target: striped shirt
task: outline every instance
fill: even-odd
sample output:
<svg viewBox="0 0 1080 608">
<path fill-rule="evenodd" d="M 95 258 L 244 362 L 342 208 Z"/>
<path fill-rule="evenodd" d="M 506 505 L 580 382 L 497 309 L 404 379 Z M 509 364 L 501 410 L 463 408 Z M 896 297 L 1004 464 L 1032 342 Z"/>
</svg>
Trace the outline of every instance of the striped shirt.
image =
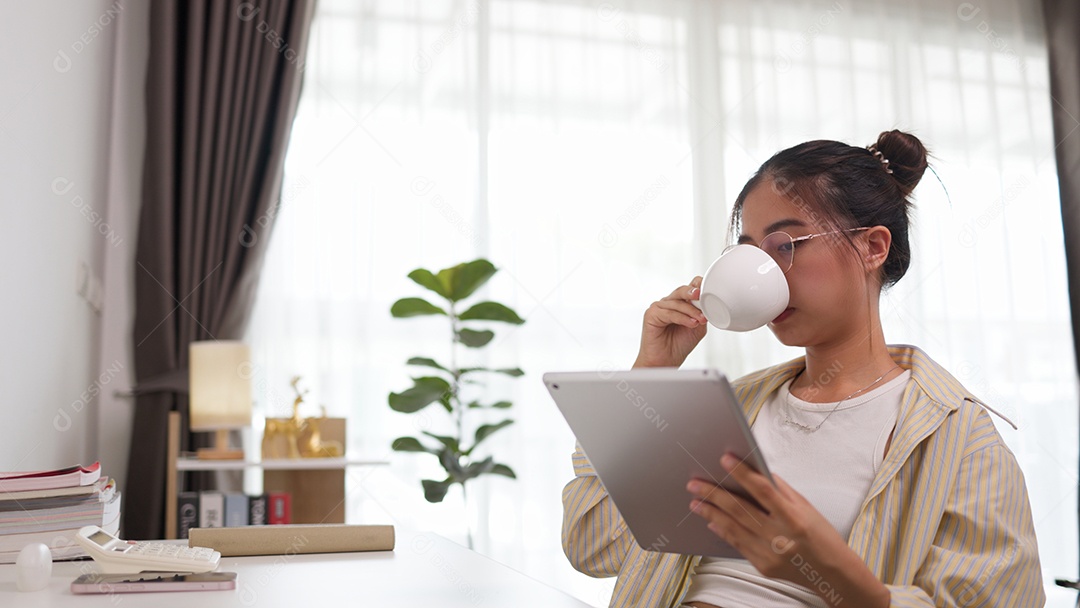
<svg viewBox="0 0 1080 608">
<path fill-rule="evenodd" d="M 899 366 L 913 373 L 905 390 L 893 441 L 854 523 L 847 542 L 877 578 L 889 587 L 893 607 L 956 607 L 965 606 L 1023 608 L 1045 605 L 1036 538 L 1024 478 L 1012 452 L 1006 447 L 981 403 L 943 368 L 915 346 L 889 346 L 890 354 Z M 562 534 L 564 552 L 575 569 L 594 577 L 619 576 L 609 605 L 620 608 L 678 607 L 701 557 L 646 551 L 636 543 L 580 448 L 573 455 L 574 478 L 563 490 L 564 516 Z M 806 366 L 803 357 L 748 375 L 732 383 L 751 425 L 768 397 Z"/>
</svg>

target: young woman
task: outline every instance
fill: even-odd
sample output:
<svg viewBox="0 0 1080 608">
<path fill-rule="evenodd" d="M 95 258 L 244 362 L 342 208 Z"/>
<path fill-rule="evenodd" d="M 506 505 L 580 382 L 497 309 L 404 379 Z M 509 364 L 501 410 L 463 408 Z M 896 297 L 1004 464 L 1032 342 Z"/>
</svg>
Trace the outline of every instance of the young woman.
<svg viewBox="0 0 1080 608">
<path fill-rule="evenodd" d="M 739 242 L 760 246 L 784 268 L 790 289 L 790 306 L 768 325 L 782 344 L 805 347 L 805 357 L 752 374 L 733 383 L 776 484 L 729 455 L 721 463 L 761 506 L 735 496 L 704 480 L 688 480 L 688 506 L 714 533 L 737 548 L 745 559 L 720 559 L 645 551 L 635 542 L 579 447 L 572 458 L 576 477 L 564 489 L 563 547 L 574 568 L 593 576 L 619 576 L 610 605 L 621 607 L 759 608 L 797 606 L 926 606 L 1031 607 L 1045 604 L 1039 558 L 1024 477 L 981 402 L 918 347 L 885 345 L 878 306 L 881 291 L 901 279 L 909 267 L 909 195 L 927 168 L 927 150 L 915 136 L 895 130 L 884 133 L 866 149 L 832 141 L 811 141 L 780 152 L 763 164 L 737 197 L 730 224 Z M 700 276 L 653 304 L 646 310 L 636 367 L 678 367 L 706 334 L 706 319 L 691 302 L 699 297 Z"/>
</svg>

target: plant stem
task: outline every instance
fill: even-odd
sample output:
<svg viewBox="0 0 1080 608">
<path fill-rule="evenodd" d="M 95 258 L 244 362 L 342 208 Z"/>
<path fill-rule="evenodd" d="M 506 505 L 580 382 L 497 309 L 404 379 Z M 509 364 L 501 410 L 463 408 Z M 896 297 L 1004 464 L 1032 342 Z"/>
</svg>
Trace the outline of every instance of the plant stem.
<svg viewBox="0 0 1080 608">
<path fill-rule="evenodd" d="M 472 530 L 472 519 L 466 489 L 465 483 L 461 483 L 462 489 L 464 513 L 466 524 L 467 545 L 468 549 L 473 550 L 474 548 L 474 544 Z"/>
<path fill-rule="evenodd" d="M 454 381 L 452 387 L 456 386 L 459 373 L 456 362 L 456 355 L 457 335 L 459 328 L 454 301 L 449 302 L 449 316 L 451 323 L 451 331 L 452 335 L 450 359 L 450 370 L 453 376 Z"/>
<path fill-rule="evenodd" d="M 461 386 L 460 379 L 460 371 L 457 364 L 457 351 L 459 322 L 455 307 L 455 303 L 451 301 L 448 306 L 452 333 L 450 369 L 452 375 L 451 392 L 449 400 L 456 428 L 456 438 L 459 448 L 458 453 L 454 455 L 460 463 L 461 458 L 460 447 L 463 441 L 463 422 L 464 409 L 459 394 Z M 466 526 L 466 534 L 467 546 L 471 551 L 474 547 L 472 529 L 472 521 L 466 489 L 466 481 L 461 482 L 463 501 L 463 507 Z"/>
<path fill-rule="evenodd" d="M 459 397 L 460 385 L 460 372 L 457 365 L 457 337 L 459 329 L 458 319 L 455 308 L 454 302 L 450 302 L 449 308 L 453 337 L 451 347 L 451 372 L 453 377 L 451 388 L 450 402 L 453 416 L 455 420 L 456 428 L 456 437 L 459 447 L 463 439 L 463 408 Z"/>
</svg>

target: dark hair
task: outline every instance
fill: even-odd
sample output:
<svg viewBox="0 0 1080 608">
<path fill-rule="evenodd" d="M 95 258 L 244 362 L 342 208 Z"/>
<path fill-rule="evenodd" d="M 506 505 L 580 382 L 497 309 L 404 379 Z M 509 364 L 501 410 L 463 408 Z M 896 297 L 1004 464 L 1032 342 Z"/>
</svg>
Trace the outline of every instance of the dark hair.
<svg viewBox="0 0 1080 608">
<path fill-rule="evenodd" d="M 880 276 L 883 287 L 891 286 L 904 276 L 910 264 L 909 223 L 910 195 L 928 167 L 927 150 L 917 136 L 897 130 L 882 132 L 872 147 L 858 147 L 831 140 L 809 141 L 778 152 L 761 165 L 741 191 L 732 210 L 731 229 L 734 236 L 740 230 L 743 204 L 750 192 L 765 181 L 771 182 L 775 192 L 787 197 L 811 216 L 836 229 L 881 225 L 892 233 L 892 244 Z"/>
</svg>

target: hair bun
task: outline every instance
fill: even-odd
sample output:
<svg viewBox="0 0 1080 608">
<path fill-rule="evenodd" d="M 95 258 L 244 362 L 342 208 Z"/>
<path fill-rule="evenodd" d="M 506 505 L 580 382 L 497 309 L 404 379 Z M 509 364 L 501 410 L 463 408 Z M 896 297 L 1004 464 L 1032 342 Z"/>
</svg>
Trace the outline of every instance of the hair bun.
<svg viewBox="0 0 1080 608">
<path fill-rule="evenodd" d="M 920 181 L 928 165 L 928 151 L 919 139 L 914 135 L 898 130 L 890 130 L 880 134 L 874 146 L 889 161 L 888 167 L 892 172 L 893 178 L 898 182 L 905 197 L 909 195 Z"/>
</svg>

